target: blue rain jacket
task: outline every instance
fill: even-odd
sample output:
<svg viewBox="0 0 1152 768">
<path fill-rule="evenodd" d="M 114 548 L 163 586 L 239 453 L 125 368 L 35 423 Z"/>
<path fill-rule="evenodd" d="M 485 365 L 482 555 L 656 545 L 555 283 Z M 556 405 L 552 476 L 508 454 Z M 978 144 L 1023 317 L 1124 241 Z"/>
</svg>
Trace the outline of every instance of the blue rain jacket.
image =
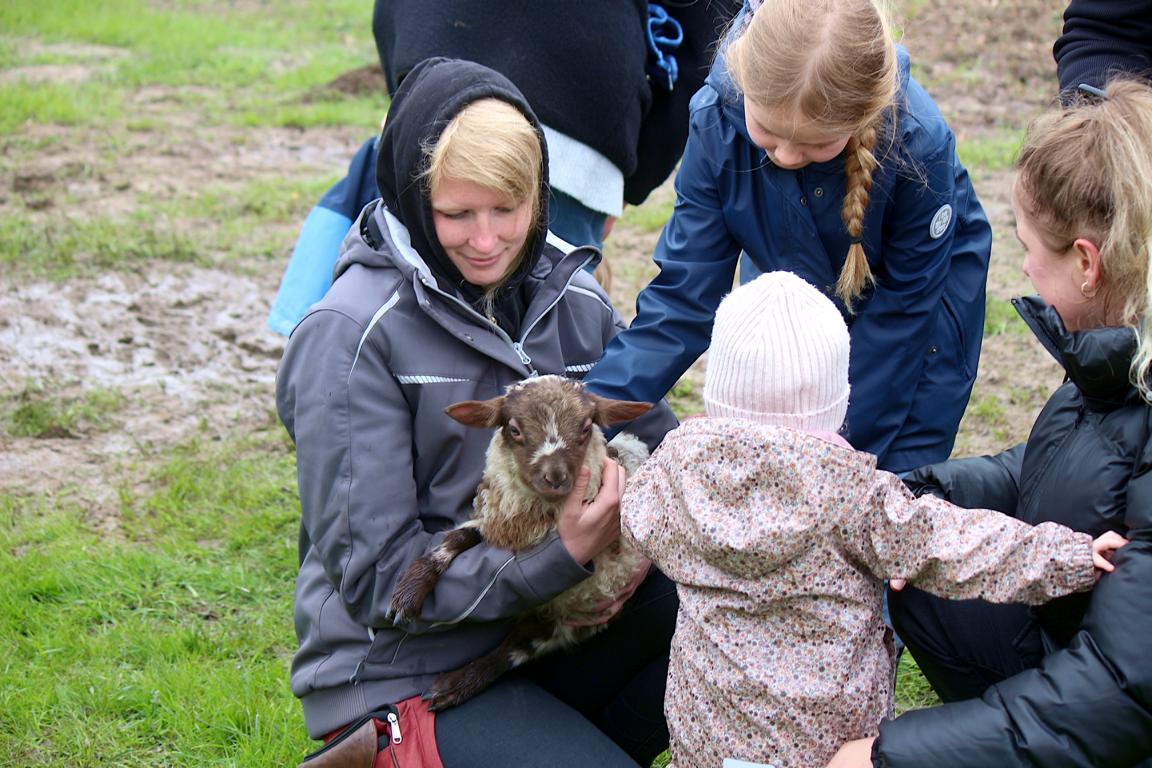
<svg viewBox="0 0 1152 768">
<path fill-rule="evenodd" d="M 991 246 L 991 228 L 956 153 L 954 136 L 933 101 L 910 76 L 907 51 L 899 49 L 900 82 L 894 134 L 876 150 L 882 162 L 875 174 L 863 231 L 863 245 L 877 284 L 849 314 L 833 293 L 851 241 L 840 215 L 846 184 L 842 157 L 793 171 L 776 168 L 747 135 L 742 100 L 720 58 L 691 105 L 690 134 L 675 185 L 678 199 L 653 256 L 661 271 L 637 298 L 637 316 L 629 330 L 617 336 L 585 380 L 598 395 L 657 402 L 708 347 L 715 310 L 731 287 L 742 250 L 761 271 L 790 270 L 826 292 L 841 308 L 851 332 L 850 398 L 845 435 L 856 448 L 876 454 L 881 468 L 902 471 L 948 458 L 975 378 L 984 323 L 985 286 Z"/>
<path fill-rule="evenodd" d="M 367 203 L 380 197 L 375 175 L 377 159 L 376 145 L 379 137 L 373 137 L 365 142 L 351 160 L 346 176 L 329 189 L 308 215 L 304 223 L 267 319 L 269 329 L 287 336 L 314 303 L 324 296 L 331 284 L 340 246 L 352 223 Z"/>
</svg>

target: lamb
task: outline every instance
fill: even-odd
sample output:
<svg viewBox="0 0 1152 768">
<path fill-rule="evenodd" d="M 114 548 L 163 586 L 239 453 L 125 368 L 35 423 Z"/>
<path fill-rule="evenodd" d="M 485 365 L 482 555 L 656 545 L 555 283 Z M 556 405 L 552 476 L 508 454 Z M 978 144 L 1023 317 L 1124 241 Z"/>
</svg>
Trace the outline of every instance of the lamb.
<svg viewBox="0 0 1152 768">
<path fill-rule="evenodd" d="M 414 620 L 439 577 L 459 554 L 483 540 L 516 552 L 541 542 L 553 527 L 582 465 L 592 472 L 584 500 L 592 500 L 600 486 L 603 459 L 612 452 L 629 473 L 648 457 L 647 447 L 636 437 L 622 432 L 609 446 L 598 427 L 632 420 L 652 408 L 652 404 L 605 399 L 586 392 L 581 382 L 547 374 L 510 385 L 505 395 L 488 400 L 458 402 L 445 409 L 448 416 L 468 426 L 497 428 L 486 453 L 486 466 L 474 500 L 473 519 L 446 534 L 442 543 L 412 564 L 393 591 L 391 610 L 398 619 Z M 593 559 L 594 575 L 519 618 L 503 643 L 488 654 L 456 670 L 440 674 L 424 697 L 433 711 L 455 706 L 485 689 L 503 673 L 535 657 L 580 642 L 602 629 L 604 624 L 573 626 L 596 615 L 598 606 L 615 597 L 631 580 L 642 556 L 618 541 Z"/>
</svg>

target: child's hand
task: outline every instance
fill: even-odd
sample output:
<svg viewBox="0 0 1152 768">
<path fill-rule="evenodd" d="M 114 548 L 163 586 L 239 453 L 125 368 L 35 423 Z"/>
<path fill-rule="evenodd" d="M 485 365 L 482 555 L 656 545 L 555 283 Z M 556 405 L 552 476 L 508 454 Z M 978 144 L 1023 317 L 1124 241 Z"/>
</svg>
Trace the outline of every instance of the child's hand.
<svg viewBox="0 0 1152 768">
<path fill-rule="evenodd" d="M 825 768 L 872 768 L 871 752 L 875 737 L 846 742 L 828 764 Z"/>
<path fill-rule="evenodd" d="M 1113 552 L 1128 543 L 1127 539 L 1111 530 L 1094 539 L 1092 543 L 1093 564 L 1097 571 L 1097 579 L 1104 572 L 1112 572 L 1115 566 L 1110 562 Z"/>
</svg>

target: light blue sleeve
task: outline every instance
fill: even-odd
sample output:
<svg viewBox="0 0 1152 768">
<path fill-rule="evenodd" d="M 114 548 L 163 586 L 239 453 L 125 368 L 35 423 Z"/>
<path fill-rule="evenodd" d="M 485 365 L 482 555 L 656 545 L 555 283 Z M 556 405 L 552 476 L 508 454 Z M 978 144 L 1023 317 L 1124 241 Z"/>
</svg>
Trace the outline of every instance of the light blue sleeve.
<svg viewBox="0 0 1152 768">
<path fill-rule="evenodd" d="M 340 245 L 352 222 L 348 217 L 322 206 L 316 206 L 311 210 L 304 223 L 268 317 L 268 326 L 277 333 L 288 335 L 313 304 L 320 300 L 331 285 L 333 270 L 339 254 Z"/>
</svg>

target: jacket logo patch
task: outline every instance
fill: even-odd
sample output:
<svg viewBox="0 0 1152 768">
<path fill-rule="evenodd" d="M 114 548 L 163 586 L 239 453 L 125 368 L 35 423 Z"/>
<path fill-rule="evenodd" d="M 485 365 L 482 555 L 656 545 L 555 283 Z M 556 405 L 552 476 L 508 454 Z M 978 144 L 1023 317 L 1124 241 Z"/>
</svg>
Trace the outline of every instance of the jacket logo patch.
<svg viewBox="0 0 1152 768">
<path fill-rule="evenodd" d="M 952 218 L 953 210 L 951 204 L 945 204 L 939 208 L 933 217 L 930 223 L 929 234 L 932 239 L 939 239 L 947 230 Z"/>
</svg>

